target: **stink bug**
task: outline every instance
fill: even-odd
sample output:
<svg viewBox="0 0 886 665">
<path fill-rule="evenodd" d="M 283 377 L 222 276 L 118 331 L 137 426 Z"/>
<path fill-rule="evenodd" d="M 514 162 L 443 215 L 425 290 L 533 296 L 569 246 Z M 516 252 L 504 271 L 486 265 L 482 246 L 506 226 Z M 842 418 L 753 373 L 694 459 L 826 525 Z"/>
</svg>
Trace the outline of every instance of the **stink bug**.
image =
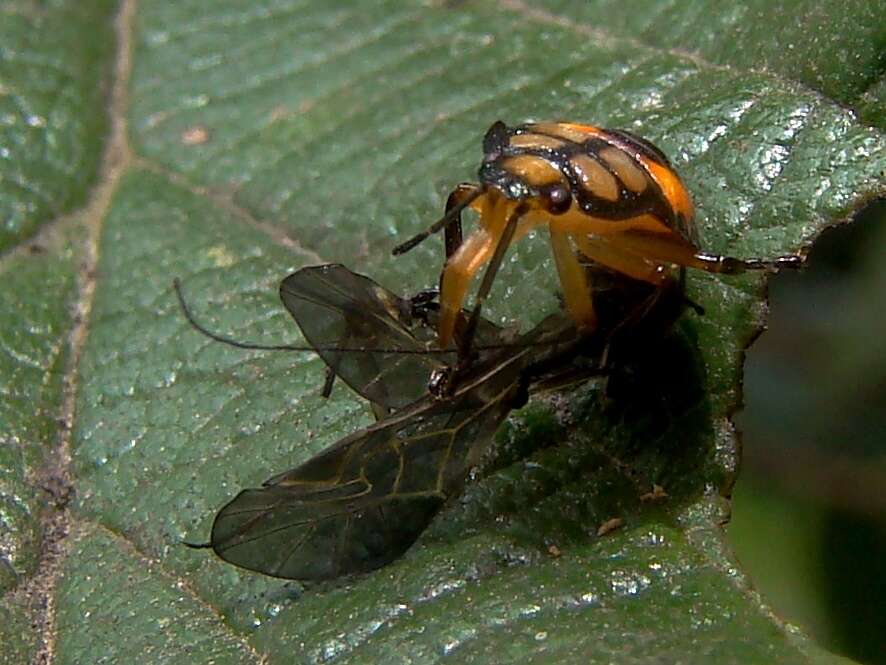
<svg viewBox="0 0 886 665">
<path fill-rule="evenodd" d="M 693 224 L 694 210 L 690 194 L 664 154 L 649 142 L 626 131 L 564 122 L 541 122 L 509 127 L 498 121 L 487 132 L 483 141 L 483 160 L 478 173 L 479 183 L 462 183 L 449 195 L 445 215 L 428 229 L 393 249 L 395 255 L 404 253 L 434 233 L 446 229 L 446 262 L 440 278 L 441 314 L 438 329 L 438 342 L 443 349 L 452 343 L 458 317 L 474 275 L 484 265 L 488 264 L 474 307 L 477 317 L 508 246 L 539 225 L 547 225 L 566 309 L 578 328 L 591 331 L 599 324 L 585 265 L 588 261 L 649 284 L 662 286 L 672 279 L 675 268 L 690 267 L 716 273 L 735 274 L 750 270 L 774 270 L 801 265 L 799 256 L 784 256 L 773 260 L 733 258 L 701 251 Z M 479 228 L 462 242 L 461 213 L 468 206 L 479 213 Z M 471 341 L 468 334 L 460 355 L 466 358 Z"/>
</svg>

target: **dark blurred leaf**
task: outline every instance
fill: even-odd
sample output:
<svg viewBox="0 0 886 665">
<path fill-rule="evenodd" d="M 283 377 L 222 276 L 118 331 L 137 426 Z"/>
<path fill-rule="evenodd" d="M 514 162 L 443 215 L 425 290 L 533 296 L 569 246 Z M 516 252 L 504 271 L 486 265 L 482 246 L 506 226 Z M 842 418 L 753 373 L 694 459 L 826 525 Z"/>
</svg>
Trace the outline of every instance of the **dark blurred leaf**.
<svg viewBox="0 0 886 665">
<path fill-rule="evenodd" d="M 886 657 L 886 634 L 875 629 L 876 617 L 886 616 L 885 596 L 877 590 L 880 563 L 886 555 L 886 540 L 876 536 L 886 530 L 886 453 L 882 444 L 886 430 L 886 310 L 881 295 L 886 286 L 886 272 L 882 260 L 886 239 L 886 200 L 867 207 L 850 225 L 827 230 L 816 243 L 803 274 L 778 276 L 770 285 L 771 315 L 767 334 L 751 349 L 746 366 L 746 408 L 740 420 L 744 444 L 743 476 L 736 492 L 730 529 L 740 559 L 775 609 L 787 619 L 808 628 L 822 643 L 869 663 L 882 663 Z"/>
</svg>

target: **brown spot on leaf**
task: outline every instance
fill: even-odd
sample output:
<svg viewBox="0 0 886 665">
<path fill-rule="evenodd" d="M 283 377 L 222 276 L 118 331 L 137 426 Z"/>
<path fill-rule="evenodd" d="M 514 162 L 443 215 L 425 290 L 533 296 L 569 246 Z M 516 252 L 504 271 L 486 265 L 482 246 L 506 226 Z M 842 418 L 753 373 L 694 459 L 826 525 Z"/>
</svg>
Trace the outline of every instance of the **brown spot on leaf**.
<svg viewBox="0 0 886 665">
<path fill-rule="evenodd" d="M 184 145 L 191 146 L 205 144 L 209 139 L 209 131 L 205 126 L 197 125 L 184 130 L 181 135 L 181 141 Z"/>
</svg>

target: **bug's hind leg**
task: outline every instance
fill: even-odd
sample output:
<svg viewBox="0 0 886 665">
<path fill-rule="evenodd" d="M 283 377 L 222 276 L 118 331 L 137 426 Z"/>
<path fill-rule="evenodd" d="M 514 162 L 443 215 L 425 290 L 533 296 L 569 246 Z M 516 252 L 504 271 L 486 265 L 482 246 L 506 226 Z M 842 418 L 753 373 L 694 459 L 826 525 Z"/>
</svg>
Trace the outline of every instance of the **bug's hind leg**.
<svg viewBox="0 0 886 665">
<path fill-rule="evenodd" d="M 782 256 L 771 260 L 759 259 L 741 259 L 720 255 L 697 253 L 693 257 L 693 261 L 690 267 L 698 268 L 708 272 L 726 274 L 739 274 L 749 271 L 763 270 L 772 272 L 776 272 L 782 269 L 796 269 L 801 267 L 803 263 L 802 257 L 795 255 Z"/>
<path fill-rule="evenodd" d="M 642 255 L 638 255 L 624 249 L 621 243 L 612 242 L 608 239 L 593 237 L 583 234 L 573 234 L 572 236 L 581 254 L 592 261 L 629 277 L 658 286 L 665 284 L 670 279 L 670 272 L 661 264 Z"/>
<path fill-rule="evenodd" d="M 651 261 L 666 263 L 722 274 L 739 274 L 748 271 L 768 271 L 775 272 L 782 269 L 800 268 L 803 263 L 802 257 L 795 255 L 782 256 L 770 260 L 753 258 L 749 259 L 740 259 L 722 255 L 699 252 L 694 245 L 675 235 L 664 235 L 630 231 L 611 238 L 610 242 L 627 252 L 644 257 Z"/>
</svg>

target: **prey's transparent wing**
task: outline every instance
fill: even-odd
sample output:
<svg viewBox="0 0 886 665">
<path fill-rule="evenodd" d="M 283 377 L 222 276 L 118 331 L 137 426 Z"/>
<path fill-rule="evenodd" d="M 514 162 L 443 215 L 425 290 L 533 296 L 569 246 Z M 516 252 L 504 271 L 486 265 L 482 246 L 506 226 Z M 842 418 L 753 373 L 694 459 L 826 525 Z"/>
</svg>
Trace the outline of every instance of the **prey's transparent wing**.
<svg viewBox="0 0 886 665">
<path fill-rule="evenodd" d="M 308 342 L 335 373 L 359 394 L 372 402 L 391 409 L 399 409 L 425 394 L 430 373 L 451 359 L 432 353 L 434 330 L 412 316 L 411 302 L 395 295 L 367 277 L 357 274 L 338 264 L 327 264 L 302 269 L 284 279 L 279 287 L 282 301 L 299 326 Z"/>
<path fill-rule="evenodd" d="M 372 570 L 390 562 L 408 549 L 449 496 L 459 493 L 469 470 L 521 394 L 523 372 L 534 356 L 529 350 L 475 369 L 446 401 L 425 397 L 390 417 L 345 438 L 297 468 L 268 480 L 262 488 L 244 490 L 219 512 L 213 524 L 210 545 L 220 557 L 233 564 L 273 576 L 305 580 L 319 580 Z"/>
<path fill-rule="evenodd" d="M 399 297 L 367 277 L 353 272 L 338 263 L 304 268 L 285 278 L 279 287 L 282 301 L 299 326 L 306 339 L 336 375 L 363 397 L 390 410 L 398 410 L 425 395 L 431 373 L 435 370 L 455 363 L 456 352 L 441 352 L 436 345 L 436 310 L 432 307 L 424 308 L 418 316 L 413 301 Z M 487 321 L 481 321 L 477 333 L 478 343 L 493 346 L 504 342 L 500 329 Z"/>
</svg>

